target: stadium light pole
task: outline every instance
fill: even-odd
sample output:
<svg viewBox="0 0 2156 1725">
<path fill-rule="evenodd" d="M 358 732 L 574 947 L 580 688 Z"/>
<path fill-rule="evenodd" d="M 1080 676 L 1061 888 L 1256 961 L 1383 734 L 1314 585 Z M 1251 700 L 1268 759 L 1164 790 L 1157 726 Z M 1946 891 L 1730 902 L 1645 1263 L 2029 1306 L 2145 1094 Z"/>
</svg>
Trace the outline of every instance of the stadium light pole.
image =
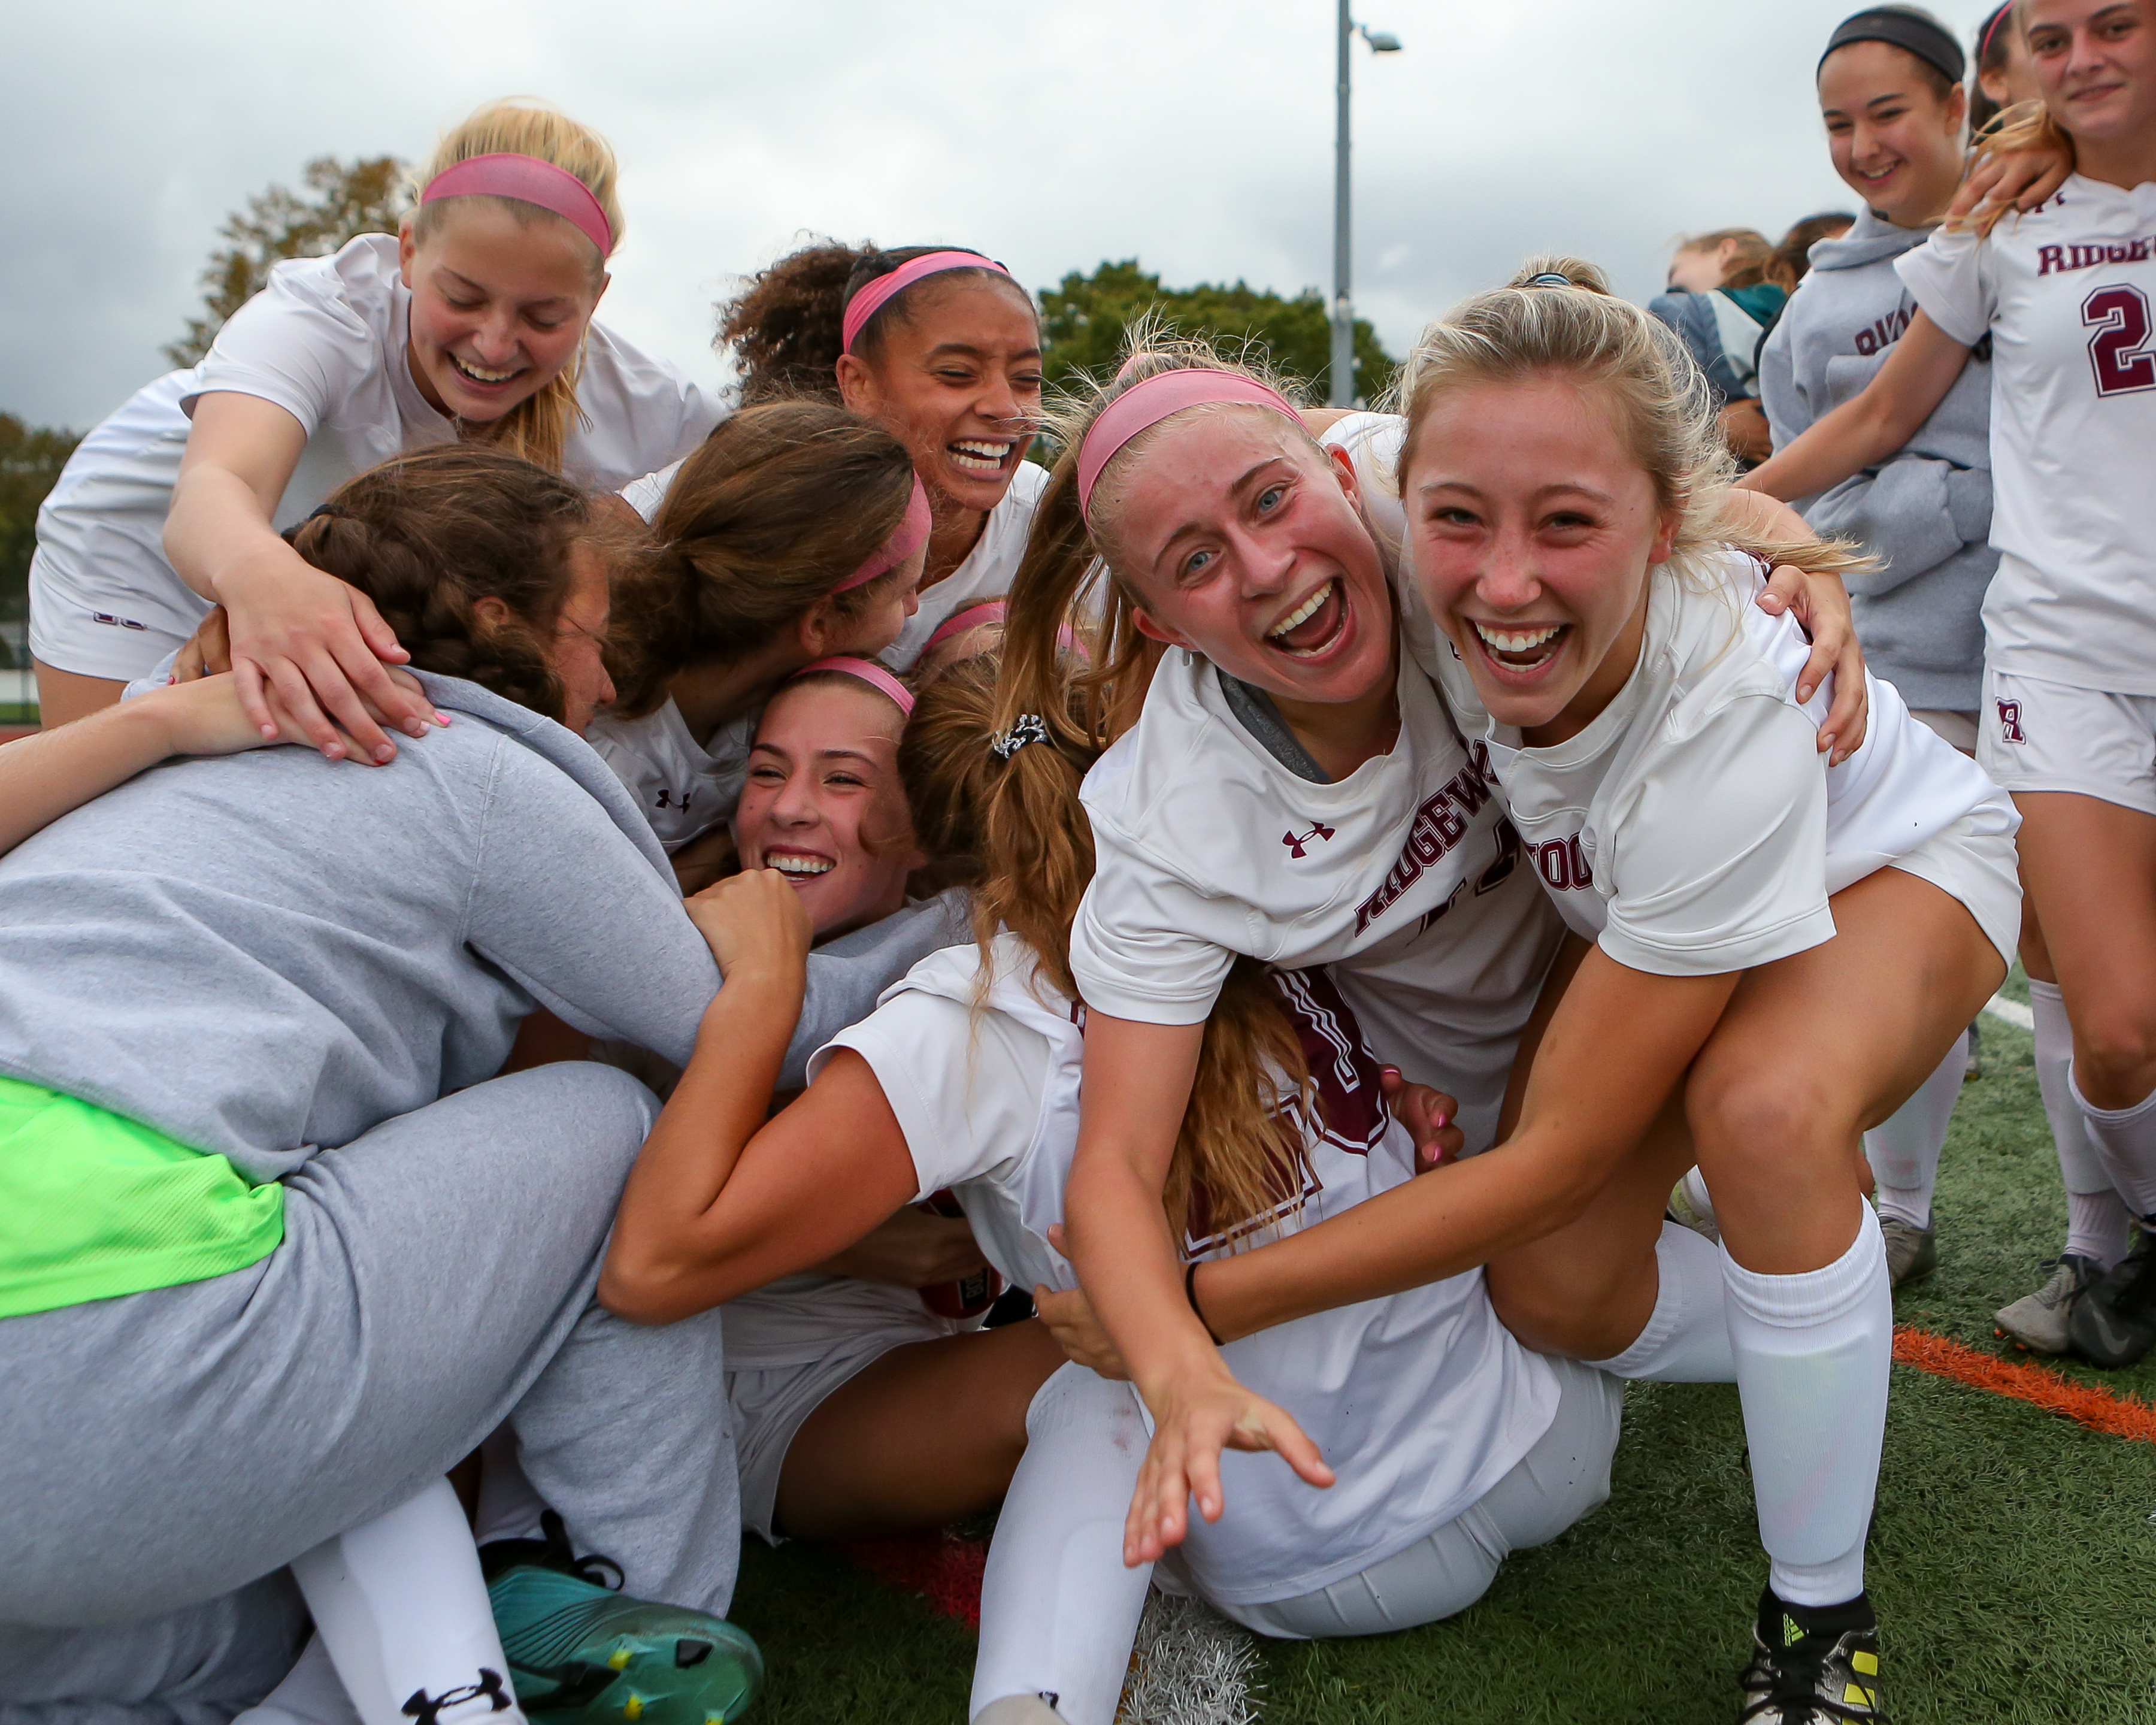
<svg viewBox="0 0 2156 1725">
<path fill-rule="evenodd" d="M 1333 407 L 1352 407 L 1354 400 L 1353 312 L 1352 295 L 1351 139 L 1351 51 L 1353 35 L 1360 33 L 1374 54 L 1400 52 L 1402 44 L 1396 36 L 1355 23 L 1351 15 L 1350 0 L 1339 0 L 1337 35 L 1336 178 L 1334 238 L 1334 290 L 1332 325 L 1329 401 Z"/>
</svg>

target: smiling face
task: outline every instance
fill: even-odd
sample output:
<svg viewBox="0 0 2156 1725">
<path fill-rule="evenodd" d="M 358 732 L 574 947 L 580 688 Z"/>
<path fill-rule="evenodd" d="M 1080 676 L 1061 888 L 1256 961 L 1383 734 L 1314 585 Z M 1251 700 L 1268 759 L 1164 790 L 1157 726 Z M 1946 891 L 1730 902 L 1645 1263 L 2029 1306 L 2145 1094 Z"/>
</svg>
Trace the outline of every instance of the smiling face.
<svg viewBox="0 0 2156 1725">
<path fill-rule="evenodd" d="M 844 354 L 837 363 L 844 404 L 881 424 L 905 444 L 928 491 L 964 510 L 985 512 L 1001 501 L 1032 440 L 1040 413 L 1043 381 L 1040 330 L 1030 303 L 1014 283 L 958 273 L 946 278 L 930 276 L 906 291 L 880 321 L 880 345 L 873 355 Z"/>
<path fill-rule="evenodd" d="M 1652 476 L 1635 460 L 1621 434 L 1616 405 L 1602 389 L 1567 376 L 1545 375 L 1517 382 L 1468 383 L 1444 392 L 1420 418 L 1402 481 L 1418 581 L 1431 613 L 1452 637 L 1484 705 L 1499 722 L 1519 727 L 1535 747 L 1561 741 L 1589 723 L 1630 675 L 1643 636 L 1650 567 L 1668 558 L 1677 523 L 1661 509 Z"/>
<path fill-rule="evenodd" d="M 1966 110 L 1966 95 L 1958 85 L 1942 99 L 1916 56 L 1888 43 L 1861 40 L 1830 54 L 1820 69 L 1818 95 L 1836 173 L 1875 211 L 1897 227 L 1920 228 L 1941 218 L 1958 187 L 1963 167 L 1961 134 Z"/>
<path fill-rule="evenodd" d="M 906 875 L 921 862 L 911 841 L 896 754 L 904 719 L 891 700 L 858 680 L 834 675 L 787 686 L 771 700 L 761 719 L 734 824 L 743 868 L 774 868 L 785 874 L 801 896 L 819 939 L 865 925 L 902 907 Z"/>
<path fill-rule="evenodd" d="M 563 218 L 542 213 L 527 223 L 488 198 L 457 199 L 422 242 L 408 222 L 399 239 L 403 278 L 412 294 L 408 361 L 414 380 L 429 403 L 447 416 L 476 424 L 491 423 L 540 391 L 574 360 L 607 281 L 590 239 Z"/>
<path fill-rule="evenodd" d="M 1359 511 L 1352 464 L 1345 456 L 1332 458 L 1278 413 L 1261 407 L 1240 405 L 1188 408 L 1164 421 L 1108 467 L 1094 506 L 1116 568 L 1136 598 L 1137 626 L 1151 637 L 1200 652 L 1223 671 L 1261 688 L 1283 702 L 1336 705 L 1362 701 L 1390 683 L 1394 630 L 1392 601 L 1380 555 Z"/>
<path fill-rule="evenodd" d="M 2034 79 L 2053 116 L 2077 140 L 2092 142 L 2133 141 L 2145 146 L 2156 118 L 2156 0 L 2029 0 L 2020 17 Z"/>
</svg>

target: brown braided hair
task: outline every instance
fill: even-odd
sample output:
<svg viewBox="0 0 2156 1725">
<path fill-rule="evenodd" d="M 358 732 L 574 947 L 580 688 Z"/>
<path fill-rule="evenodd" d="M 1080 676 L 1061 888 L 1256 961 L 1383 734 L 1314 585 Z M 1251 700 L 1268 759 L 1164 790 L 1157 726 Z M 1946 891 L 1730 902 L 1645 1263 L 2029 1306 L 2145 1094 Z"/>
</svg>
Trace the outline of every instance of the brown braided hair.
<svg viewBox="0 0 2156 1725">
<path fill-rule="evenodd" d="M 413 668 L 465 679 L 558 722 L 565 714 L 563 692 L 547 651 L 572 584 L 571 551 L 580 542 L 605 542 L 585 492 L 555 473 L 501 449 L 468 444 L 434 447 L 393 458 L 349 480 L 287 536 L 301 558 L 367 594 L 409 655 Z M 500 626 L 489 626 L 474 608 L 489 596 L 503 603 L 511 617 Z"/>
</svg>

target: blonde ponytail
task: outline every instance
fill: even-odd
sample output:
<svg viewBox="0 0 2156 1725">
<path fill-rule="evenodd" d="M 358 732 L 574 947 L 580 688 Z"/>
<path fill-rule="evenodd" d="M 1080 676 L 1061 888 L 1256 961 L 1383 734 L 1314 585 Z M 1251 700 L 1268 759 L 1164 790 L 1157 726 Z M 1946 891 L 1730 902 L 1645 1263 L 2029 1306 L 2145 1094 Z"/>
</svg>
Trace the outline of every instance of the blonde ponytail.
<svg viewBox="0 0 2156 1725">
<path fill-rule="evenodd" d="M 449 200 L 429 205 L 417 203 L 418 192 L 454 164 L 480 156 L 506 153 L 532 157 L 570 173 L 584 184 L 601 208 L 617 248 L 625 226 L 617 198 L 618 164 L 610 146 L 598 134 L 536 98 L 511 97 L 485 105 L 444 136 L 413 186 L 413 233 L 422 243 L 439 229 Z M 576 357 L 543 388 L 484 429 L 484 439 L 552 471 L 560 472 L 571 430 L 586 422 L 576 393 L 586 350 L 581 341 Z M 488 198 L 522 223 L 538 218 L 535 206 L 507 197 Z M 603 257 L 592 270 L 594 285 L 605 273 Z"/>
</svg>

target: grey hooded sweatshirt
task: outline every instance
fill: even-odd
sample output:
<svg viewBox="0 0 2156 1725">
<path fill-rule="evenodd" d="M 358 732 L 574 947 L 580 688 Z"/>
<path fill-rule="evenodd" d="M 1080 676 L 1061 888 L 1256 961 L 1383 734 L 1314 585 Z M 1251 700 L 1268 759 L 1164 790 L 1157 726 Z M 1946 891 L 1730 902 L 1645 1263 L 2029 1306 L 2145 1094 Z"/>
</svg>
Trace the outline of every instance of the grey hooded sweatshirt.
<svg viewBox="0 0 2156 1725">
<path fill-rule="evenodd" d="M 495 1075 L 525 1015 L 542 1004 L 582 1031 L 623 1038 L 684 1065 L 720 976 L 643 814 L 600 757 L 569 730 L 465 680 L 422 675 L 429 698 L 454 716 L 448 729 L 404 744 L 390 766 L 368 769 L 290 746 L 162 764 L 69 814 L 0 858 L 0 1073 L 84 1099 L 227 1158 L 253 1182 L 281 1178 L 316 1153 Z M 811 955 L 808 998 L 787 1061 L 791 1072 L 927 952 L 964 938 L 963 920 L 932 901 Z"/>
<path fill-rule="evenodd" d="M 1999 556 L 1988 544 L 1992 501 L 1989 444 L 1990 368 L 1988 346 L 1974 354 L 1941 404 L 1902 449 L 1886 462 L 1795 506 L 1818 533 L 1859 540 L 1883 561 L 1881 570 L 1848 579 L 1858 635 L 1875 674 L 1893 683 L 1910 708 L 1974 712 L 1979 706 L 1983 651 L 1981 605 Z M 1845 237 L 1821 241 L 1810 249 L 1811 269 L 1765 342 L 1759 359 L 1762 400 L 1778 449 L 1869 383 L 1917 309 L 1892 266 L 1894 258 L 1927 242 L 1930 230 L 1896 228 L 1867 208 Z"/>
</svg>

